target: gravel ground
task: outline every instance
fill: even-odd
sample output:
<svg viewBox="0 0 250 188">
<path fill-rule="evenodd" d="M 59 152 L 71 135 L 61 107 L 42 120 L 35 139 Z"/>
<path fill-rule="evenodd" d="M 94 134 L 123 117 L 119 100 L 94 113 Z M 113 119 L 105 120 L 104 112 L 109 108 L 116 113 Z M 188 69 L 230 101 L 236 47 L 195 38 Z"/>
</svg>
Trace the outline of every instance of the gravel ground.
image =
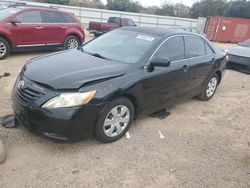
<svg viewBox="0 0 250 188">
<path fill-rule="evenodd" d="M 130 139 L 123 138 L 115 143 L 107 144 L 102 144 L 92 139 L 70 144 L 58 144 L 39 137 L 28 132 L 22 127 L 11 129 L 0 128 L 0 136 L 5 144 L 8 155 L 7 161 L 0 166 L 0 188 L 11 187 L 11 188 L 20 187 L 131 187 L 234 187 L 243 187 L 250 188 L 250 83 L 250 75 L 228 70 L 214 98 L 208 102 L 203 102 L 193 99 L 177 105 L 169 110 L 172 114 L 164 120 L 149 117 L 135 121 L 130 130 Z M 23 64 L 29 59 L 42 53 L 21 53 L 12 55 L 7 59 L 0 62 L 0 72 L 11 72 L 10 77 L 0 79 L 0 117 L 12 113 L 10 97 L 11 88 Z M 165 139 L 160 139 L 159 130 L 164 135 Z"/>
</svg>

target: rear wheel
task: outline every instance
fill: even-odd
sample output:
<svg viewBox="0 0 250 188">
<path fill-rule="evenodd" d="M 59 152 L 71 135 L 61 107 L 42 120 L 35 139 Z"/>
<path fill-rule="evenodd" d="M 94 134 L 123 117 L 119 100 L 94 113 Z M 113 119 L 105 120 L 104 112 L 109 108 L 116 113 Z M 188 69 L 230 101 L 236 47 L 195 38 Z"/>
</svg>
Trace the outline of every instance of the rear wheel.
<svg viewBox="0 0 250 188">
<path fill-rule="evenodd" d="M 79 48 L 81 44 L 79 38 L 75 36 L 71 35 L 69 36 L 65 39 L 64 45 L 64 49 L 72 49 Z"/>
<path fill-rule="evenodd" d="M 211 99 L 214 95 L 217 89 L 217 88 L 219 81 L 218 76 L 216 73 L 212 75 L 208 81 L 203 89 L 202 94 L 198 96 L 199 99 L 203 101 L 207 101 Z"/>
<path fill-rule="evenodd" d="M 134 109 L 133 105 L 130 100 L 124 97 L 122 97 L 113 101 L 104 107 L 97 121 L 96 126 L 95 135 L 96 139 L 102 142 L 106 143 L 113 142 L 119 139 L 123 136 L 125 135 L 131 125 L 132 122 L 134 117 Z"/>
<path fill-rule="evenodd" d="M 10 45 L 9 44 L 4 38 L 0 37 L 0 60 L 3 60 L 4 59 L 9 55 L 10 51 Z"/>
</svg>

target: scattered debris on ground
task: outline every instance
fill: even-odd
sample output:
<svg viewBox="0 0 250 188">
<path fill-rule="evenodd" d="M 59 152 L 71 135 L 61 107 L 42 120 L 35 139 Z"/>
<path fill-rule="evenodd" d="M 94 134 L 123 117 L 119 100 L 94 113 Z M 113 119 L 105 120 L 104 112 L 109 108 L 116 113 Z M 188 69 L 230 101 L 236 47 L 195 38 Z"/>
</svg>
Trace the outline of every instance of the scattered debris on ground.
<svg viewBox="0 0 250 188">
<path fill-rule="evenodd" d="M 126 136 L 127 139 L 130 139 L 130 135 L 128 131 L 125 136 Z"/>
<path fill-rule="evenodd" d="M 165 138 L 162 132 L 160 131 L 158 132 L 160 136 L 160 139 L 164 139 Z"/>
<path fill-rule="evenodd" d="M 15 117 L 14 115 L 8 115 L 2 118 L 0 118 L 0 123 L 3 127 L 8 128 L 14 128 L 16 126 Z"/>
<path fill-rule="evenodd" d="M 155 118 L 161 119 L 162 120 L 168 117 L 171 113 L 166 111 L 166 109 L 162 109 L 162 110 L 156 112 L 150 115 L 150 117 Z"/>
<path fill-rule="evenodd" d="M 10 73 L 5 73 L 2 75 L 0 75 L 0 78 L 5 77 L 11 76 L 10 75 Z"/>
<path fill-rule="evenodd" d="M 78 170 L 74 170 L 73 169 L 72 174 L 75 175 L 79 174 L 80 171 Z"/>
<path fill-rule="evenodd" d="M 7 157 L 6 151 L 2 141 L 1 140 L 0 138 L 0 164 L 5 162 Z"/>
</svg>

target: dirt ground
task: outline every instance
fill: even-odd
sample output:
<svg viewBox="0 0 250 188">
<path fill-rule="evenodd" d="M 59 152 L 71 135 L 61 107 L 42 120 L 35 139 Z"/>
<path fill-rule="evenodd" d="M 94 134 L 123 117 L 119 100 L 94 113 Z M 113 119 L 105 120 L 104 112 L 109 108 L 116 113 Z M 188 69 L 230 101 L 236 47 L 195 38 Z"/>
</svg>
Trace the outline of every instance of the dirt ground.
<svg viewBox="0 0 250 188">
<path fill-rule="evenodd" d="M 0 137 L 7 147 L 8 159 L 0 168 L 0 188 L 31 187 L 138 187 L 232 187 L 243 187 L 250 188 L 250 76 L 234 71 L 228 70 L 213 99 L 207 103 L 194 99 L 189 100 L 170 109 L 171 115 L 163 120 L 148 117 L 140 120 L 136 120 L 130 130 L 130 139 L 123 138 L 112 144 L 102 144 L 92 139 L 70 144 L 58 144 L 39 137 L 28 132 L 22 127 L 11 129 L 5 129 L 0 126 Z M 11 73 L 10 77 L 0 79 L 0 117 L 12 113 L 10 95 L 14 81 L 25 62 L 31 58 L 42 54 L 40 53 L 18 53 L 0 62 L 0 73 L 7 72 Z M 160 139 L 159 130 L 164 135 L 165 139 Z M 222 48 L 228 48 L 223 43 Z"/>
</svg>

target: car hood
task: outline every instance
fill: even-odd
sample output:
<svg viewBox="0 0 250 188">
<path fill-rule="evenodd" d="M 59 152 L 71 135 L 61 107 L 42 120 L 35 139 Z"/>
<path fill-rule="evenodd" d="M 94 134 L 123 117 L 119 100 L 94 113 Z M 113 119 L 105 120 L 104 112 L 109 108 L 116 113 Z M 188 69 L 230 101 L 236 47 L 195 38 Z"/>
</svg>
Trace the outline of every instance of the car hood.
<svg viewBox="0 0 250 188">
<path fill-rule="evenodd" d="M 237 46 L 237 47 L 230 48 L 227 53 L 231 55 L 241 56 L 246 57 L 250 57 L 250 48 L 248 47 L 241 46 Z"/>
<path fill-rule="evenodd" d="M 76 50 L 70 50 L 68 51 L 63 51 L 35 58 L 27 62 L 23 70 L 23 74 L 28 78 L 33 81 L 38 83 L 47 85 L 55 89 L 77 89 L 86 83 L 94 81 L 103 79 L 107 79 L 115 77 L 120 76 L 126 73 L 129 67 L 128 64 L 107 60 L 95 57 L 83 52 Z"/>
</svg>

